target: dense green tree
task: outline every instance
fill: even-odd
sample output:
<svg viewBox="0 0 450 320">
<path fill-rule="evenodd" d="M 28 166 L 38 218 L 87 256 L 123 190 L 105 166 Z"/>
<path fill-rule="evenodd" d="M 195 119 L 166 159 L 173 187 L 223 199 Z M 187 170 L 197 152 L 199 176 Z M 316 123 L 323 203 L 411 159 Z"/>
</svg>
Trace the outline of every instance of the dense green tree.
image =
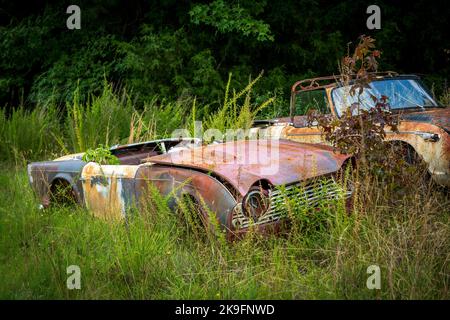
<svg viewBox="0 0 450 320">
<path fill-rule="evenodd" d="M 179 1 L 174 0 L 152 1 L 137 0 L 77 1 L 81 9 L 81 30 L 67 30 L 66 25 L 68 3 L 58 1 L 10 2 L 1 0 L 0 6 L 0 105 L 14 106 L 23 101 L 25 105 L 33 106 L 37 101 L 52 99 L 62 105 L 67 100 L 71 100 L 73 92 L 78 85 L 84 99 L 91 93 L 99 93 L 105 78 L 119 88 L 125 87 L 136 95 L 138 104 L 155 95 L 175 100 L 187 96 L 196 96 L 204 102 L 213 103 L 219 99 L 229 72 L 233 72 L 233 85 L 242 86 L 264 69 L 265 75 L 255 90 L 257 95 L 264 96 L 271 92 L 286 96 L 292 81 L 303 77 L 336 73 L 338 60 L 346 52 L 348 43 L 364 33 L 369 34 L 378 40 L 378 46 L 382 51 L 381 68 L 426 75 L 426 80 L 440 91 L 450 72 L 449 29 L 450 7 L 443 1 L 376 1 L 382 11 L 382 30 L 368 30 L 366 26 L 366 7 L 374 1 L 354 0 L 335 1 L 315 0 L 273 0 L 253 1 L 249 0 Z"/>
</svg>

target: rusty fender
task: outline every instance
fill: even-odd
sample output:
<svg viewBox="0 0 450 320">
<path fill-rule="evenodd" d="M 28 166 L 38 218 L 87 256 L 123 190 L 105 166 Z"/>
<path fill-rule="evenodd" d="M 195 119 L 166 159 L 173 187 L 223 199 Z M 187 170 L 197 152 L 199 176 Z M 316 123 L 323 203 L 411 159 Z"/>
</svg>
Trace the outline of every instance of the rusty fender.
<svg viewBox="0 0 450 320">
<path fill-rule="evenodd" d="M 430 123 L 401 122 L 398 127 L 399 131 L 398 133 L 388 131 L 385 140 L 390 141 L 402 141 L 408 143 L 423 159 L 428 165 L 428 171 L 436 182 L 440 184 L 450 186 L 450 136 L 444 129 Z M 427 140 L 430 133 L 438 135 L 439 139 L 436 141 L 431 142 Z"/>
<path fill-rule="evenodd" d="M 94 216 L 106 219 L 118 220 L 126 218 L 129 209 L 134 206 L 139 208 L 142 201 L 146 201 L 148 196 L 149 184 L 154 185 L 163 196 L 174 195 L 169 203 L 171 209 L 175 209 L 177 199 L 184 195 L 191 195 L 200 204 L 204 204 L 212 212 L 216 213 L 219 223 L 225 226 L 229 214 L 237 203 L 230 191 L 217 180 L 207 174 L 193 170 L 152 164 L 134 165 L 100 165 L 91 162 L 84 167 L 82 173 L 82 182 L 86 207 L 93 212 Z"/>
<path fill-rule="evenodd" d="M 48 207 L 50 203 L 50 189 L 52 184 L 57 180 L 61 180 L 67 182 L 72 188 L 76 197 L 77 202 L 81 205 L 83 204 L 83 190 L 81 182 L 79 179 L 81 171 L 86 162 L 76 160 L 74 161 L 49 161 L 32 163 L 27 166 L 29 182 L 37 197 L 43 207 Z"/>
<path fill-rule="evenodd" d="M 232 194 L 220 181 L 205 173 L 195 170 L 155 164 L 147 164 L 139 166 L 136 175 L 136 196 L 139 201 L 145 201 L 144 197 L 148 195 L 147 191 L 149 184 L 153 184 L 164 197 L 173 193 L 173 197 L 170 203 L 171 208 L 174 209 L 176 205 L 176 199 L 180 199 L 184 195 L 190 195 L 201 205 L 206 205 L 207 209 L 216 214 L 218 221 L 222 226 L 226 226 L 233 209 L 237 205 L 237 200 Z"/>
</svg>

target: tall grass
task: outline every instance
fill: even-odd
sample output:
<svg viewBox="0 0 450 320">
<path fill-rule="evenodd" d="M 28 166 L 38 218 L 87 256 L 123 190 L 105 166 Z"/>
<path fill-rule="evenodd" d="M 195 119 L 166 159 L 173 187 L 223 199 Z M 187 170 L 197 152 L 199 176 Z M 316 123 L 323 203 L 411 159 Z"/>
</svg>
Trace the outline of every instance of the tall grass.
<svg viewBox="0 0 450 320">
<path fill-rule="evenodd" d="M 258 113 L 269 105 L 274 102 L 275 98 L 273 97 L 268 98 L 260 104 L 255 106 L 251 101 L 252 89 L 255 85 L 262 77 L 262 73 L 257 76 L 254 80 L 250 80 L 248 85 L 245 88 L 238 92 L 230 88 L 232 75 L 230 72 L 225 91 L 224 99 L 221 108 L 215 112 L 213 112 L 205 117 L 204 129 L 206 130 L 212 128 L 220 131 L 224 133 L 229 129 L 241 129 L 246 130 L 250 129 Z"/>
<path fill-rule="evenodd" d="M 97 96 L 90 96 L 87 102 L 81 103 L 79 88 L 74 91 L 72 103 L 67 104 L 64 112 L 60 111 L 51 103 L 40 105 L 30 111 L 22 107 L 15 109 L 10 116 L 6 116 L 5 111 L 0 111 L 0 136 L 3 142 L 0 146 L 0 159 L 10 162 L 17 158 L 26 161 L 49 158 L 63 154 L 81 152 L 96 147 L 100 144 L 110 146 L 116 144 L 130 143 L 163 138 L 171 136 L 174 130 L 186 127 L 193 136 L 195 121 L 203 121 L 203 131 L 213 128 L 225 133 L 227 129 L 249 129 L 257 113 L 273 102 L 273 98 L 269 98 L 258 105 L 251 102 L 251 94 L 253 86 L 260 80 L 261 74 L 248 84 L 245 88 L 238 92 L 230 88 L 231 73 L 222 105 L 217 111 L 198 113 L 197 110 L 207 110 L 208 106 L 197 107 L 195 99 L 185 99 L 172 102 L 155 97 L 150 100 L 140 109 L 134 108 L 132 98 L 125 90 L 120 93 L 114 92 L 112 85 L 105 82 L 101 94 Z"/>
<path fill-rule="evenodd" d="M 105 82 L 102 93 L 98 96 L 91 96 L 85 104 L 81 103 L 79 89 L 75 89 L 73 102 L 67 105 L 65 112 L 60 111 L 53 103 L 39 104 L 32 110 L 28 110 L 21 106 L 13 110 L 8 116 L 4 109 L 0 110 L 0 160 L 11 162 L 15 160 L 28 161 L 49 159 L 59 155 L 84 151 L 90 148 L 94 148 L 101 144 L 110 146 L 115 144 L 139 142 L 159 138 L 168 137 L 173 130 L 184 126 L 189 118 L 190 106 L 185 102 L 169 102 L 155 98 L 144 105 L 143 109 L 137 110 L 133 106 L 131 97 L 124 91 L 120 94 L 114 92 L 111 85 Z"/>
<path fill-rule="evenodd" d="M 43 211 L 36 210 L 36 202 L 27 186 L 26 173 L 22 167 L 10 167 L 0 172 L 0 280 L 0 298 L 38 298 L 87 299 L 110 298 L 139 299 L 339 299 L 449 299 L 449 275 L 448 256 L 450 203 L 446 194 L 425 184 L 404 190 L 404 194 L 393 200 L 386 191 L 394 192 L 387 185 L 370 176 L 355 182 L 360 184 L 352 212 L 347 213 L 342 199 L 331 205 L 329 201 L 320 203 L 319 210 L 311 212 L 299 206 L 293 208 L 291 228 L 286 235 L 264 237 L 252 232 L 238 242 L 228 243 L 221 237 L 208 235 L 207 231 L 190 229 L 192 210 L 188 209 L 183 214 L 170 212 L 167 200 L 153 190 L 141 209 L 126 225 L 121 222 L 106 222 L 93 217 L 85 209 L 64 207 Z M 67 290 L 66 285 L 66 268 L 70 265 L 80 265 L 82 277 L 81 290 Z M 381 290 L 370 290 L 366 287 L 367 269 L 371 264 L 381 267 Z"/>
<path fill-rule="evenodd" d="M 192 106 L 195 106 L 195 102 L 188 100 L 182 100 L 171 102 L 164 99 L 159 99 L 155 97 L 144 105 L 144 110 L 143 114 L 147 120 L 150 119 L 154 121 L 155 133 L 155 138 L 163 138 L 170 137 L 173 131 L 180 128 L 184 128 L 187 126 L 192 110 Z"/>
<path fill-rule="evenodd" d="M 60 126 L 57 109 L 50 104 L 30 111 L 21 106 L 13 111 L 9 117 L 6 116 L 5 110 L 0 110 L 0 135 L 1 139 L 0 148 L 0 159 L 5 160 L 10 162 L 16 159 L 25 158 L 31 160 L 35 160 L 57 152 L 58 148 L 55 144 L 54 136 L 59 134 Z"/>
<path fill-rule="evenodd" d="M 130 98 L 124 93 L 119 96 L 114 93 L 111 86 L 105 82 L 102 94 L 98 96 L 92 96 L 85 106 L 79 103 L 79 89 L 77 88 L 74 94 L 73 104 L 67 106 L 68 114 L 65 122 L 68 141 L 68 144 L 74 152 L 82 152 L 89 148 L 93 148 L 100 144 L 110 145 L 119 141 L 129 133 L 131 118 L 135 110 L 132 106 Z"/>
<path fill-rule="evenodd" d="M 116 95 L 107 84 L 101 95 L 82 105 L 76 96 L 65 114 L 50 105 L 30 111 L 20 107 L 7 117 L 4 111 L 0 113 L 1 160 L 0 179 L 0 297 L 9 299 L 28 298 L 96 299 L 100 298 L 159 299 L 177 298 L 182 299 L 317 299 L 321 298 L 374 299 L 448 299 L 450 275 L 448 246 L 450 201 L 447 193 L 422 181 L 419 171 L 409 171 L 398 176 L 380 179 L 377 175 L 354 175 L 355 197 L 352 211 L 347 213 L 343 200 L 320 202 L 317 212 L 291 201 L 295 195 L 284 203 L 291 219 L 291 228 L 286 235 L 263 237 L 251 231 L 241 242 L 227 243 L 220 232 L 207 233 L 204 229 L 193 227 L 193 208 L 187 205 L 175 214 L 169 210 L 168 201 L 153 190 L 148 203 L 126 224 L 119 222 L 107 222 L 94 218 L 85 209 L 63 207 L 40 211 L 29 187 L 23 163 L 18 161 L 51 158 L 54 154 L 79 151 L 100 144 L 126 143 L 167 136 L 173 129 L 192 125 L 198 116 L 204 121 L 205 129 L 215 127 L 223 131 L 229 128 L 248 128 L 257 110 L 270 103 L 270 99 L 258 106 L 250 102 L 250 91 L 258 77 L 244 89 L 236 93 L 228 85 L 221 108 L 212 115 L 197 115 L 196 101 L 170 102 L 154 98 L 141 110 L 134 109 L 127 93 Z M 82 273 L 82 290 L 66 290 L 66 267 L 70 265 L 79 265 Z M 381 290 L 370 290 L 366 287 L 367 269 L 371 264 L 381 267 Z"/>
</svg>

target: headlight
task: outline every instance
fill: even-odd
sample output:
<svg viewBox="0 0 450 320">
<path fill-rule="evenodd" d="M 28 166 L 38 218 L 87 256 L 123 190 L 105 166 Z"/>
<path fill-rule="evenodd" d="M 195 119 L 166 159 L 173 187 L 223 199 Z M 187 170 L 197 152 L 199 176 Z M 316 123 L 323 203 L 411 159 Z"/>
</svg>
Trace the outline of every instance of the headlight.
<svg viewBox="0 0 450 320">
<path fill-rule="evenodd" d="M 242 204 L 243 214 L 249 218 L 252 218 L 256 223 L 262 215 L 267 212 L 270 206 L 269 194 L 268 191 L 263 189 L 259 187 L 255 187 L 250 189 L 250 190 L 244 198 Z"/>
</svg>

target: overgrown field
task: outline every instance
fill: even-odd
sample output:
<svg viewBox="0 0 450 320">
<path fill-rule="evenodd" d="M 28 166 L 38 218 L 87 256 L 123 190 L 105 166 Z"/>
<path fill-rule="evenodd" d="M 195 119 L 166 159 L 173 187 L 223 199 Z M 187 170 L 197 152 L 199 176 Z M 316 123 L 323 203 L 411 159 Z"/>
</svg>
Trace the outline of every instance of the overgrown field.
<svg viewBox="0 0 450 320">
<path fill-rule="evenodd" d="M 196 113 L 195 101 L 170 103 L 154 100 L 142 110 L 135 110 L 127 95 L 117 96 L 106 85 L 103 94 L 92 98 L 88 105 L 80 105 L 75 98 L 65 114 L 50 105 L 39 107 L 30 112 L 19 109 L 9 116 L 0 117 L 1 154 L 0 186 L 0 298 L 15 299 L 103 299 L 114 298 L 137 299 L 365 299 L 448 299 L 450 279 L 449 256 L 450 202 L 447 191 L 442 190 L 422 179 L 420 169 L 410 168 L 400 176 L 388 176 L 369 174 L 353 176 L 356 187 L 355 198 L 351 212 L 347 213 L 343 202 L 320 204 L 320 210 L 313 213 L 302 207 L 291 211 L 292 229 L 284 235 L 263 238 L 253 233 L 234 243 L 226 243 L 221 234 L 213 235 L 192 227 L 188 222 L 187 215 L 174 214 L 167 208 L 167 201 L 154 192 L 151 203 L 126 225 L 120 222 L 106 222 L 92 217 L 90 213 L 82 208 L 56 207 L 40 211 L 27 181 L 26 163 L 32 160 L 52 158 L 56 155 L 84 150 L 99 144 L 110 144 L 167 136 L 173 129 L 185 126 L 191 130 L 195 119 L 204 119 L 204 127 L 229 126 L 245 127 L 264 104 L 257 106 L 250 102 L 249 88 L 240 92 L 228 90 L 221 111 L 211 115 Z M 381 267 L 381 290 L 370 290 L 366 287 L 367 269 L 371 264 Z M 68 290 L 66 286 L 68 265 L 78 265 L 81 269 L 81 290 Z"/>
<path fill-rule="evenodd" d="M 390 205 L 386 190 L 373 188 L 369 202 L 361 203 L 348 216 L 342 206 L 329 207 L 324 204 L 314 218 L 307 212 L 295 212 L 293 231 L 282 237 L 260 238 L 253 234 L 239 242 L 228 244 L 221 237 L 207 236 L 188 227 L 185 220 L 176 216 L 168 210 L 164 200 L 156 198 L 157 210 L 145 210 L 127 226 L 121 223 L 106 222 L 93 217 L 85 210 L 78 208 L 56 208 L 40 211 L 29 187 L 24 167 L 3 166 L 0 175 L 0 204 L 0 299 L 69 299 L 76 298 L 99 299 L 119 298 L 132 299 L 266 299 L 365 299 L 449 299 L 449 274 L 448 255 L 449 233 L 449 199 L 442 193 L 427 189 L 411 190 Z M 367 268 L 370 264 L 381 267 L 381 290 L 370 290 L 366 288 Z M 68 290 L 66 286 L 68 265 L 78 265 L 81 269 L 81 290 Z"/>
</svg>

